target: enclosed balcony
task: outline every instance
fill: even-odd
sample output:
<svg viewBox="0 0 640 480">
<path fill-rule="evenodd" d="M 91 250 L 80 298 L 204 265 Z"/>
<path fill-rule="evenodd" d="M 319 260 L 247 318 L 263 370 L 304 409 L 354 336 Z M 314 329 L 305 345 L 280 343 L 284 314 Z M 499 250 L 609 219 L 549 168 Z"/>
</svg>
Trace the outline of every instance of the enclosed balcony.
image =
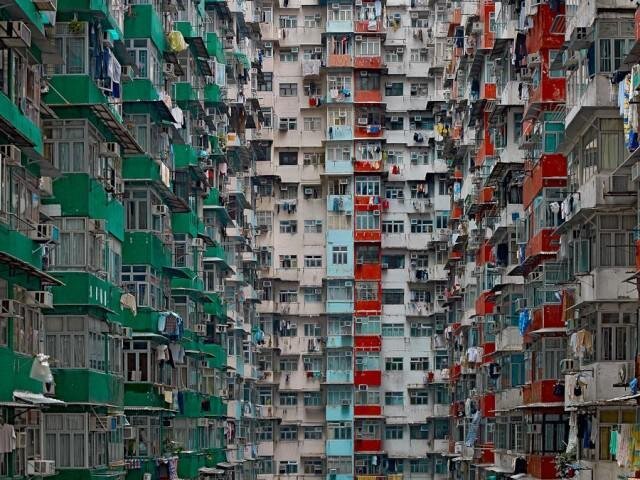
<svg viewBox="0 0 640 480">
<path fill-rule="evenodd" d="M 373 386 L 380 386 L 382 377 L 381 372 L 381 355 L 379 351 L 356 351 L 355 365 L 355 369 L 353 381 L 354 385 Z"/>
<path fill-rule="evenodd" d="M 382 422 L 375 420 L 363 420 L 355 423 L 355 443 L 354 447 L 355 453 L 382 452 Z"/>
<path fill-rule="evenodd" d="M 383 65 L 383 60 L 381 50 L 381 40 L 378 36 L 356 35 L 355 38 L 355 56 L 353 64 L 355 68 L 368 69 L 380 69 Z"/>
<path fill-rule="evenodd" d="M 327 67 L 332 68 L 336 68 L 353 67 L 353 45 L 352 38 L 345 35 L 346 36 L 330 36 L 327 40 Z"/>
<path fill-rule="evenodd" d="M 559 154 L 542 154 L 537 163 L 528 166 L 527 170 L 530 172 L 525 177 L 523 185 L 523 206 L 526 210 L 530 206 L 535 197 L 538 196 L 543 188 L 552 187 L 564 187 L 567 182 L 567 163 L 565 157 Z"/>
<path fill-rule="evenodd" d="M 366 390 L 359 390 L 355 392 L 355 396 L 354 415 L 364 417 L 376 417 L 382 415 L 381 392 L 377 390 L 368 389 Z"/>
<path fill-rule="evenodd" d="M 360 108 L 356 110 L 355 117 L 356 117 L 355 136 L 358 138 L 379 138 L 383 137 L 384 113 L 380 108 Z"/>
<path fill-rule="evenodd" d="M 354 99 L 356 103 L 382 103 L 382 92 L 380 82 L 380 72 L 362 70 L 358 72 L 357 71 L 355 76 L 356 84 Z"/>
<path fill-rule="evenodd" d="M 382 345 L 380 316 L 376 315 L 371 316 L 355 316 L 354 345 L 356 349 L 360 349 L 379 350 Z"/>
<path fill-rule="evenodd" d="M 369 0 L 367 1 L 363 1 L 360 5 L 356 6 L 354 26 L 354 31 L 357 33 L 378 33 L 382 31 L 382 12 L 380 7 L 376 8 L 375 1 Z"/>
<path fill-rule="evenodd" d="M 355 216 L 354 237 L 354 241 L 359 242 L 373 242 L 380 243 L 382 238 L 380 222 L 380 205 L 375 205 L 371 207 L 364 205 L 356 209 Z"/>
</svg>

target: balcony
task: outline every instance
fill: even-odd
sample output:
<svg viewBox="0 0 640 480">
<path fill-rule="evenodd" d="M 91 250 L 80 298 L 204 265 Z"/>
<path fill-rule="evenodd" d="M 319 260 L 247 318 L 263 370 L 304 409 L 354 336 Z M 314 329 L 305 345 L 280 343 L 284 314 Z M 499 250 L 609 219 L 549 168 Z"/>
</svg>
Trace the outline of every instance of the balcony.
<svg viewBox="0 0 640 480">
<path fill-rule="evenodd" d="M 374 124 L 364 125 L 358 124 L 355 128 L 355 138 L 383 138 L 384 130 L 380 124 Z M 382 166 L 381 161 L 378 165 L 382 171 Z"/>
<path fill-rule="evenodd" d="M 374 242 L 378 243 L 381 242 L 382 235 L 380 230 L 368 230 L 354 229 L 353 236 L 354 234 L 354 241 L 361 242 Z"/>
<path fill-rule="evenodd" d="M 355 453 L 382 452 L 382 439 L 355 439 L 354 449 Z"/>
<path fill-rule="evenodd" d="M 526 210 L 530 206 L 535 197 L 539 194 L 542 189 L 548 187 L 565 187 L 567 180 L 567 165 L 565 157 L 559 154 L 543 154 L 540 159 L 531 169 L 530 173 L 526 175 L 523 185 L 523 206 Z"/>
<path fill-rule="evenodd" d="M 356 90 L 354 93 L 354 102 L 359 103 L 382 103 L 382 90 Z"/>
<path fill-rule="evenodd" d="M 326 33 L 348 33 L 353 32 L 354 26 L 352 20 L 328 20 L 326 23 Z"/>
<path fill-rule="evenodd" d="M 329 126 L 327 130 L 327 140 L 332 141 L 349 141 L 353 139 L 353 127 L 345 125 L 335 125 L 333 126 Z"/>
<path fill-rule="evenodd" d="M 558 407 L 563 409 L 564 400 L 564 396 L 556 396 L 553 389 L 558 382 L 558 380 L 554 379 L 548 380 L 537 380 L 523 386 L 522 390 L 523 394 L 523 404 L 534 407 Z"/>
<path fill-rule="evenodd" d="M 351 370 L 334 370 L 326 369 L 326 383 L 331 384 L 352 384 L 354 380 L 354 372 Z"/>
<path fill-rule="evenodd" d="M 332 54 L 330 53 L 327 58 L 327 67 L 332 68 L 344 68 L 353 67 L 354 63 L 353 54 Z"/>
<path fill-rule="evenodd" d="M 380 350 L 382 343 L 381 334 L 376 334 L 356 333 L 353 337 L 354 345 L 356 349 L 367 350 L 372 351 L 376 350 Z"/>
<path fill-rule="evenodd" d="M 371 56 L 355 56 L 353 63 L 355 68 L 364 69 L 381 69 L 383 66 L 383 61 L 382 56 L 378 55 Z"/>
<path fill-rule="evenodd" d="M 351 439 L 343 439 L 339 440 L 335 439 L 330 439 L 326 441 L 326 456 L 349 456 L 353 455 L 354 447 L 354 441 Z"/>
<path fill-rule="evenodd" d="M 495 297 L 492 292 L 488 291 L 489 292 L 482 292 L 477 298 L 475 302 L 475 314 L 479 316 L 490 315 L 494 313 L 495 307 Z"/>
<path fill-rule="evenodd" d="M 337 213 L 343 213 L 349 215 L 353 212 L 353 196 L 349 195 L 327 195 L 327 211 Z"/>
<path fill-rule="evenodd" d="M 364 371 L 355 371 L 353 379 L 353 384 L 356 385 L 381 386 L 382 371 L 378 370 L 366 370 Z"/>
<path fill-rule="evenodd" d="M 529 239 L 525 249 L 525 260 L 524 262 L 528 268 L 530 268 L 541 260 L 545 258 L 553 257 L 558 252 L 560 245 L 560 235 L 555 233 L 555 228 L 542 228 L 539 232 Z"/>
<path fill-rule="evenodd" d="M 382 269 L 380 263 L 362 263 L 361 264 L 362 260 L 358 260 L 355 265 L 354 276 L 356 280 L 366 280 L 370 281 L 377 280 L 381 280 L 382 276 Z"/>
<path fill-rule="evenodd" d="M 356 404 L 354 408 L 354 415 L 364 417 L 374 417 L 382 415 L 382 405 L 358 405 Z"/>
<path fill-rule="evenodd" d="M 528 100 L 525 109 L 527 117 L 537 114 L 542 108 L 541 104 L 558 103 L 564 103 L 566 98 L 566 81 L 564 77 L 560 78 L 550 78 L 547 74 L 543 73 L 537 86 L 533 86 L 529 91 Z"/>
</svg>

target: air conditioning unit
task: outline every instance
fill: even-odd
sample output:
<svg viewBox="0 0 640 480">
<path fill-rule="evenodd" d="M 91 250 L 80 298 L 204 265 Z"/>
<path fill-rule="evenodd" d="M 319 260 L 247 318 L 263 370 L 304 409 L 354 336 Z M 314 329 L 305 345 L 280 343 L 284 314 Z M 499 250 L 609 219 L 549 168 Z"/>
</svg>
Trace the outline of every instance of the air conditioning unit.
<svg viewBox="0 0 640 480">
<path fill-rule="evenodd" d="M 356 35 L 355 37 L 355 41 L 358 42 L 362 42 L 363 40 L 363 36 L 361 35 Z"/>
<path fill-rule="evenodd" d="M 30 476 L 37 476 L 39 477 L 44 476 L 55 475 L 55 461 L 49 460 L 28 460 L 27 463 L 26 473 Z"/>
<path fill-rule="evenodd" d="M 343 399 L 341 403 L 342 407 L 349 407 L 350 405 L 350 401 L 346 399 Z"/>
<path fill-rule="evenodd" d="M 272 283 L 271 281 L 263 281 L 262 283 L 263 287 L 271 287 Z"/>
<path fill-rule="evenodd" d="M 322 53 L 323 50 L 322 47 L 315 47 L 314 49 L 314 53 Z"/>
<path fill-rule="evenodd" d="M 537 53 L 532 53 L 527 55 L 527 65 L 537 65 L 541 63 L 541 57 L 540 53 L 536 52 Z"/>
<path fill-rule="evenodd" d="M 100 155 L 108 157 L 121 157 L 120 146 L 117 142 L 113 142 L 104 142 L 100 144 Z"/>
<path fill-rule="evenodd" d="M 410 259 L 414 260 L 418 258 L 418 253 L 411 253 L 410 255 Z"/>
<path fill-rule="evenodd" d="M 368 121 L 366 117 L 360 117 L 362 118 L 358 118 L 358 125 L 367 125 L 368 123 Z"/>
<path fill-rule="evenodd" d="M 575 360 L 570 358 L 566 358 L 568 359 L 562 359 L 560 362 L 560 369 L 562 374 L 570 374 L 570 373 L 575 371 Z"/>
<path fill-rule="evenodd" d="M 351 281 L 345 281 L 344 284 L 345 287 L 348 287 L 353 286 L 353 282 Z"/>
<path fill-rule="evenodd" d="M 293 53 L 297 53 L 299 52 L 299 48 L 297 47 L 293 47 L 292 49 L 291 47 L 291 52 Z"/>
<path fill-rule="evenodd" d="M 216 325 L 216 332 L 219 333 L 225 333 L 227 329 L 227 326 L 225 325 Z"/>
<path fill-rule="evenodd" d="M 361 391 L 367 391 L 368 389 L 368 385 L 364 384 L 359 384 L 358 386 L 358 390 Z"/>
<path fill-rule="evenodd" d="M 313 195 L 313 189 L 311 188 L 304 188 L 304 195 Z"/>
<path fill-rule="evenodd" d="M 167 62 L 166 61 L 163 65 L 163 74 L 166 76 L 171 77 L 175 77 L 175 64 Z"/>
<path fill-rule="evenodd" d="M 382 263 L 381 266 L 382 269 L 388 269 L 389 267 L 388 263 Z"/>
<path fill-rule="evenodd" d="M 22 431 L 23 432 L 17 432 L 16 435 L 16 448 L 19 449 L 23 449 L 27 448 L 27 436 L 26 432 Z"/>
<path fill-rule="evenodd" d="M 334 10 L 338 10 L 340 6 L 340 4 L 338 3 L 332 3 L 331 8 Z"/>
<path fill-rule="evenodd" d="M 482 33 L 483 29 L 483 25 L 482 22 L 474 22 L 472 25 L 472 32 L 475 33 Z"/>
<path fill-rule="evenodd" d="M 206 324 L 195 324 L 194 326 L 194 330 L 196 334 L 201 335 L 206 335 L 207 331 L 207 327 Z"/>
<path fill-rule="evenodd" d="M 374 216 L 379 216 L 380 214 L 380 210 L 374 210 L 373 213 Z"/>
<path fill-rule="evenodd" d="M 391 118 L 391 122 L 399 122 L 399 117 L 397 116 L 392 116 Z"/>
<path fill-rule="evenodd" d="M 161 204 L 159 205 L 153 205 L 152 210 L 152 214 L 154 215 L 161 216 L 165 216 L 169 214 L 169 209 L 167 205 Z"/>
<path fill-rule="evenodd" d="M 349 184 L 349 180 L 347 179 L 340 179 L 339 182 L 340 185 L 347 185 Z"/>
<path fill-rule="evenodd" d="M 136 440 L 138 432 L 136 427 L 126 426 L 128 427 L 124 427 L 123 432 L 123 439 L 126 440 Z"/>
<path fill-rule="evenodd" d="M 0 22 L 0 29 L 5 30 L 0 32 L 0 41 L 8 48 L 31 48 L 31 31 L 24 22 L 14 21 L 8 22 Z"/>
<path fill-rule="evenodd" d="M 29 232 L 29 236 L 33 241 L 41 243 L 59 243 L 59 231 L 58 227 L 52 224 L 37 224 L 35 228 Z"/>
<path fill-rule="evenodd" d="M 5 165 L 10 166 L 21 166 L 21 150 L 14 145 L 0 145 L 0 154 L 4 160 Z"/>
<path fill-rule="evenodd" d="M 355 6 L 362 6 L 362 0 L 355 0 Z"/>
<path fill-rule="evenodd" d="M 115 431 L 117 428 L 117 417 L 113 416 L 91 416 L 89 419 L 89 431 Z"/>
<path fill-rule="evenodd" d="M 53 308 L 53 293 L 48 291 L 33 291 L 28 293 L 32 301 L 34 306 L 42 308 Z"/>
<path fill-rule="evenodd" d="M 404 52 L 404 48 L 402 47 L 398 47 L 400 48 L 396 48 L 396 53 L 399 54 L 403 54 Z"/>
<path fill-rule="evenodd" d="M 207 418 L 198 418 L 197 421 L 197 426 L 200 427 L 207 427 L 209 422 Z"/>
<path fill-rule="evenodd" d="M 196 237 L 197 238 L 193 238 L 191 242 L 191 246 L 196 248 L 199 249 L 204 249 L 204 241 L 202 238 Z"/>
<path fill-rule="evenodd" d="M 6 300 L 1 300 L 0 305 L 0 318 L 9 317 L 16 317 L 20 316 L 20 311 L 21 303 L 15 300 L 4 299 Z"/>
<path fill-rule="evenodd" d="M 417 19 L 419 18 L 419 14 L 416 12 L 412 12 L 410 16 L 413 19 Z"/>
</svg>

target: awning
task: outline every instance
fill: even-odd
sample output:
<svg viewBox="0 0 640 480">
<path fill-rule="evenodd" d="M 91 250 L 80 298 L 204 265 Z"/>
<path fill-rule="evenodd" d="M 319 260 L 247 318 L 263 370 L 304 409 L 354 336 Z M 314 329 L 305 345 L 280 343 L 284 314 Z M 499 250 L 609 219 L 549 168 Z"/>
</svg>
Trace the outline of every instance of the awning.
<svg viewBox="0 0 640 480">
<path fill-rule="evenodd" d="M 48 285 L 63 286 L 64 283 L 39 269 L 28 263 L 16 257 L 5 252 L 0 252 L 0 262 L 11 269 L 15 269 L 20 270 L 27 275 L 39 278 L 43 285 Z M 15 272 L 13 272 L 14 276 Z"/>
<path fill-rule="evenodd" d="M 204 475 L 220 475 L 225 473 L 225 471 L 221 469 L 202 467 L 197 471 L 201 474 Z"/>
<path fill-rule="evenodd" d="M 231 463 L 225 462 L 220 462 L 216 465 L 219 467 L 225 469 L 230 469 L 234 467 Z"/>
<path fill-rule="evenodd" d="M 543 328 L 536 330 L 530 332 L 531 335 L 539 335 L 549 333 L 566 333 L 566 328 L 562 327 L 549 327 L 547 328 Z"/>
<path fill-rule="evenodd" d="M 248 58 L 246 54 L 242 52 L 237 51 L 233 53 L 235 57 L 246 69 L 251 69 L 251 63 Z"/>
<path fill-rule="evenodd" d="M 640 398 L 640 393 L 636 393 L 636 394 L 627 395 L 610 399 L 605 400 L 605 402 L 620 402 Z"/>
<path fill-rule="evenodd" d="M 507 469 L 497 466 L 493 465 L 486 468 L 487 470 L 492 471 L 498 473 L 511 474 L 513 473 L 513 469 Z"/>
<path fill-rule="evenodd" d="M 545 408 L 564 407 L 564 402 L 537 402 L 539 403 L 534 403 L 525 405 L 521 405 L 516 407 L 513 408 L 515 409 L 524 409 L 541 408 Z"/>
<path fill-rule="evenodd" d="M 43 394 L 23 391 L 14 391 L 13 396 L 14 398 L 28 403 L 34 405 L 67 405 L 64 401 L 44 396 Z"/>
</svg>

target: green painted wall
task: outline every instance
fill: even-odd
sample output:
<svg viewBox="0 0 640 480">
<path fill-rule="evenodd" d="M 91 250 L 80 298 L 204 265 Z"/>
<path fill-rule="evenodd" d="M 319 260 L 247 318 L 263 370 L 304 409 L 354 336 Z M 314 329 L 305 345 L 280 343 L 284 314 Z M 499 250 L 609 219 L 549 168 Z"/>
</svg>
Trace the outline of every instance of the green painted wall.
<svg viewBox="0 0 640 480">
<path fill-rule="evenodd" d="M 2 365 L 2 379 L 0 382 L 0 402 L 4 402 L 13 401 L 13 391 L 18 390 L 35 392 L 36 393 L 42 393 L 43 389 L 43 383 L 30 379 L 30 373 L 33 360 L 31 356 L 21 354 L 13 351 L 5 347 L 0 347 L 0 365 Z"/>
<path fill-rule="evenodd" d="M 151 265 L 159 269 L 163 267 L 172 265 L 171 251 L 166 247 L 156 235 L 150 232 L 126 232 L 122 248 L 122 264 L 127 265 L 140 264 Z"/>
<path fill-rule="evenodd" d="M 126 39 L 139 38 L 150 38 L 161 53 L 167 50 L 166 40 L 161 20 L 151 3 L 147 5 L 131 5 L 131 15 L 125 16 L 124 27 L 124 34 Z"/>
<path fill-rule="evenodd" d="M 123 377 L 118 376 L 101 372 L 82 369 L 54 369 L 54 376 L 56 384 L 56 397 L 67 402 L 83 403 L 106 404 L 120 406 L 124 405 L 124 384 Z"/>
</svg>

